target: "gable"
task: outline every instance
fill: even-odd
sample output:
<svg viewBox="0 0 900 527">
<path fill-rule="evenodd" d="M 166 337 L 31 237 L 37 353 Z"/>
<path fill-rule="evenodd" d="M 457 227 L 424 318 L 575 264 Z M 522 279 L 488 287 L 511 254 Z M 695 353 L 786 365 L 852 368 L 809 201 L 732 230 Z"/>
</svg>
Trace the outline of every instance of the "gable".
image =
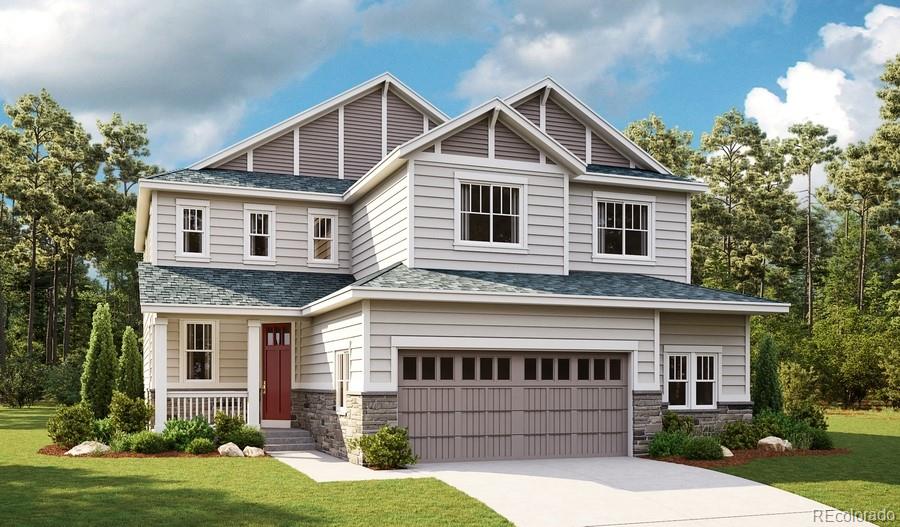
<svg viewBox="0 0 900 527">
<path fill-rule="evenodd" d="M 387 94 L 387 148 L 389 152 L 398 146 L 421 134 L 425 131 L 425 117 L 400 97 L 393 90 L 389 90 Z M 429 119 L 428 124 L 434 125 Z"/>
<path fill-rule="evenodd" d="M 590 164 L 594 164 L 623 167 L 630 167 L 630 160 L 613 148 L 608 143 L 592 132 L 591 135 L 591 158 L 589 161 Z"/>
<path fill-rule="evenodd" d="M 344 106 L 343 140 L 344 168 L 344 178 L 356 179 L 362 176 L 382 158 L 382 92 L 378 90 L 368 94 Z"/>
<path fill-rule="evenodd" d="M 247 153 L 235 157 L 231 159 L 213 167 L 214 168 L 229 170 L 246 171 L 247 169 Z"/>
<path fill-rule="evenodd" d="M 586 145 L 586 127 L 561 107 L 551 98 L 546 101 L 545 108 L 545 131 L 552 137 L 568 149 L 580 159 L 585 161 Z"/>
<path fill-rule="evenodd" d="M 495 158 L 539 163 L 540 161 L 540 153 L 538 149 L 533 146 L 509 128 L 502 122 L 498 120 L 495 124 L 494 139 L 495 144 L 494 149 Z"/>
<path fill-rule="evenodd" d="M 532 122 L 536 126 L 541 127 L 540 116 L 540 102 L 541 94 L 535 94 L 534 96 L 514 107 L 515 109 Z"/>
<path fill-rule="evenodd" d="M 294 135 L 292 131 L 254 150 L 253 157 L 253 167 L 254 171 L 289 174 L 293 174 L 294 154 Z"/>
<path fill-rule="evenodd" d="M 339 177 L 338 162 L 338 111 L 336 110 L 313 121 L 305 126 L 298 128 L 298 147 L 299 174 L 326 177 Z"/>
<path fill-rule="evenodd" d="M 476 157 L 488 157 L 488 116 L 484 118 L 451 136 L 444 139 L 441 143 L 441 152 L 447 154 L 465 155 Z"/>
</svg>

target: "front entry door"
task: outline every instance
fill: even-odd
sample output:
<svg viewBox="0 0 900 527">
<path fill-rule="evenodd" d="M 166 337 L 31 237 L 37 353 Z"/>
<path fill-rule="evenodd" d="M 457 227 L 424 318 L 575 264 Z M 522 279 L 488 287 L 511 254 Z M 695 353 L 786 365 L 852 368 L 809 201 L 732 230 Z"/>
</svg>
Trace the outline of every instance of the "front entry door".
<svg viewBox="0 0 900 527">
<path fill-rule="evenodd" d="M 263 341 L 263 419 L 270 420 L 289 420 L 291 413 L 291 323 L 283 324 L 266 324 L 262 325 Z"/>
</svg>

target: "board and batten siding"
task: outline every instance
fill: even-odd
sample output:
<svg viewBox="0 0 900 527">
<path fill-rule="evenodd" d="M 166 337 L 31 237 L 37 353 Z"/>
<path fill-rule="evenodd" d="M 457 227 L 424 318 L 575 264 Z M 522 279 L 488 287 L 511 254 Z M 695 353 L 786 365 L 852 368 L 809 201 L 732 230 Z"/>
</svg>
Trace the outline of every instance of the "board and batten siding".
<svg viewBox="0 0 900 527">
<path fill-rule="evenodd" d="M 414 245 L 415 267 L 441 269 L 497 271 L 512 271 L 551 274 L 564 274 L 564 232 L 562 211 L 564 207 L 564 173 L 553 173 L 555 166 L 534 164 L 535 171 L 491 169 L 478 165 L 476 160 L 470 165 L 444 163 L 419 159 L 414 163 Z M 502 174 L 527 178 L 526 208 L 527 212 L 527 251 L 490 251 L 455 244 L 455 175 L 458 171 L 466 178 L 477 181 L 479 174 Z"/>
<path fill-rule="evenodd" d="M 749 351 L 746 346 L 746 333 L 747 315 L 696 313 L 660 313 L 660 336 L 661 352 L 664 356 L 667 345 L 690 346 L 722 346 L 719 371 L 719 401 L 749 402 L 749 388 L 746 382 L 749 365 Z M 663 367 L 660 374 L 664 375 Z"/>
<path fill-rule="evenodd" d="M 619 340 L 638 341 L 637 381 L 642 384 L 652 384 L 654 377 L 654 313 L 649 310 L 533 306 L 467 303 L 372 301 L 370 313 L 369 363 L 370 383 L 385 384 L 391 382 L 392 337 L 439 337 L 500 338 L 512 347 L 517 339 L 550 339 L 558 343 L 570 340 Z"/>
<path fill-rule="evenodd" d="M 592 213 L 594 191 L 628 194 L 629 190 L 624 188 L 573 183 L 570 187 L 569 213 L 570 217 L 570 269 L 578 271 L 599 271 L 636 273 L 683 282 L 688 282 L 688 240 L 687 235 L 689 194 L 641 189 L 632 192 L 637 195 L 655 195 L 655 262 L 637 263 L 611 263 L 607 261 L 594 261 L 594 229 Z"/>
<path fill-rule="evenodd" d="M 196 200 L 196 195 L 181 195 L 159 192 L 158 197 L 158 258 L 156 264 L 161 265 L 172 265 L 319 272 L 350 272 L 350 208 L 345 206 L 326 206 L 316 203 L 309 204 L 295 201 L 251 199 L 245 203 L 274 205 L 276 209 L 276 265 L 269 265 L 244 262 L 244 200 L 209 196 L 209 217 L 210 230 L 209 239 L 210 262 L 181 261 L 176 259 L 176 199 L 183 197 Z M 339 267 L 308 267 L 308 208 L 322 208 L 338 210 L 338 245 Z"/>
<path fill-rule="evenodd" d="M 301 336 L 299 353 L 295 362 L 295 377 L 299 382 L 300 388 L 334 390 L 334 362 L 335 352 L 351 350 L 351 390 L 361 385 L 363 368 L 363 326 L 362 303 L 358 302 L 312 318 L 301 319 Z"/>
<path fill-rule="evenodd" d="M 399 262 L 406 261 L 408 256 L 408 188 L 407 167 L 404 166 L 380 183 L 360 200 L 354 204 L 352 216 L 352 230 L 351 253 L 353 274 L 359 278 Z"/>
</svg>

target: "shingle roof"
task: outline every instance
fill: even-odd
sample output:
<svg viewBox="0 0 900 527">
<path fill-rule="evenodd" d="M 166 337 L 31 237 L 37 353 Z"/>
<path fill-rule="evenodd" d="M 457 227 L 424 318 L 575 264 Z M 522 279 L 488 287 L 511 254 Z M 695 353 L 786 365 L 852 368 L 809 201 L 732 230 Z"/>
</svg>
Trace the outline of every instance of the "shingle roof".
<svg viewBox="0 0 900 527">
<path fill-rule="evenodd" d="M 354 277 L 348 274 L 207 268 L 201 267 L 157 266 L 141 262 L 138 266 L 141 304 L 170 304 L 260 307 L 300 307 L 312 301 L 323 297 L 352 283 Z"/>
<path fill-rule="evenodd" d="M 626 176 L 687 182 L 696 182 L 697 180 L 689 177 L 670 174 L 663 174 L 654 171 L 614 166 L 595 164 L 587 164 L 587 172 Z"/>
<path fill-rule="evenodd" d="M 739 302 L 765 302 L 776 303 L 771 300 L 636 274 L 596 272 L 571 272 L 568 276 L 543 274 L 415 269 L 410 269 L 402 265 L 398 265 L 362 279 L 352 285 L 365 287 L 422 290 L 437 290 L 455 292 L 486 292 L 543 295 L 568 295 L 610 297 Z"/>
<path fill-rule="evenodd" d="M 236 187 L 310 192 L 340 195 L 353 184 L 356 180 L 313 176 L 298 176 L 260 172 L 250 172 L 214 169 L 195 170 L 191 169 L 182 169 L 144 178 L 160 181 L 217 185 Z"/>
</svg>

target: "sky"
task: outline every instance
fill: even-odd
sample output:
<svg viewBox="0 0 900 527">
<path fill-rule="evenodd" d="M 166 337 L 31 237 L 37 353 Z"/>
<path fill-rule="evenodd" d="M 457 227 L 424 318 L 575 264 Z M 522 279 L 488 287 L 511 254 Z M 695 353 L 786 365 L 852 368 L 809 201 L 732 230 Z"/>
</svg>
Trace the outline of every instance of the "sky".
<svg viewBox="0 0 900 527">
<path fill-rule="evenodd" d="M 288 0 L 259 3 L 247 0 L 1 0 L 0 13 L 0 100 L 9 103 L 24 93 L 46 88 L 96 135 L 96 119 L 108 120 L 113 112 L 149 125 L 153 161 L 168 169 L 183 167 L 387 70 L 453 117 L 493 96 L 505 96 L 549 74 L 619 128 L 654 112 L 669 125 L 700 133 L 709 129 L 715 116 L 735 107 L 757 120 L 770 136 L 785 136 L 791 123 L 810 119 L 828 126 L 841 145 L 866 139 L 878 124 L 877 80 L 884 62 L 900 52 L 900 5 L 865 1 L 785 0 L 582 0 L 545 2 L 541 0 L 381 0 Z"/>
</svg>

